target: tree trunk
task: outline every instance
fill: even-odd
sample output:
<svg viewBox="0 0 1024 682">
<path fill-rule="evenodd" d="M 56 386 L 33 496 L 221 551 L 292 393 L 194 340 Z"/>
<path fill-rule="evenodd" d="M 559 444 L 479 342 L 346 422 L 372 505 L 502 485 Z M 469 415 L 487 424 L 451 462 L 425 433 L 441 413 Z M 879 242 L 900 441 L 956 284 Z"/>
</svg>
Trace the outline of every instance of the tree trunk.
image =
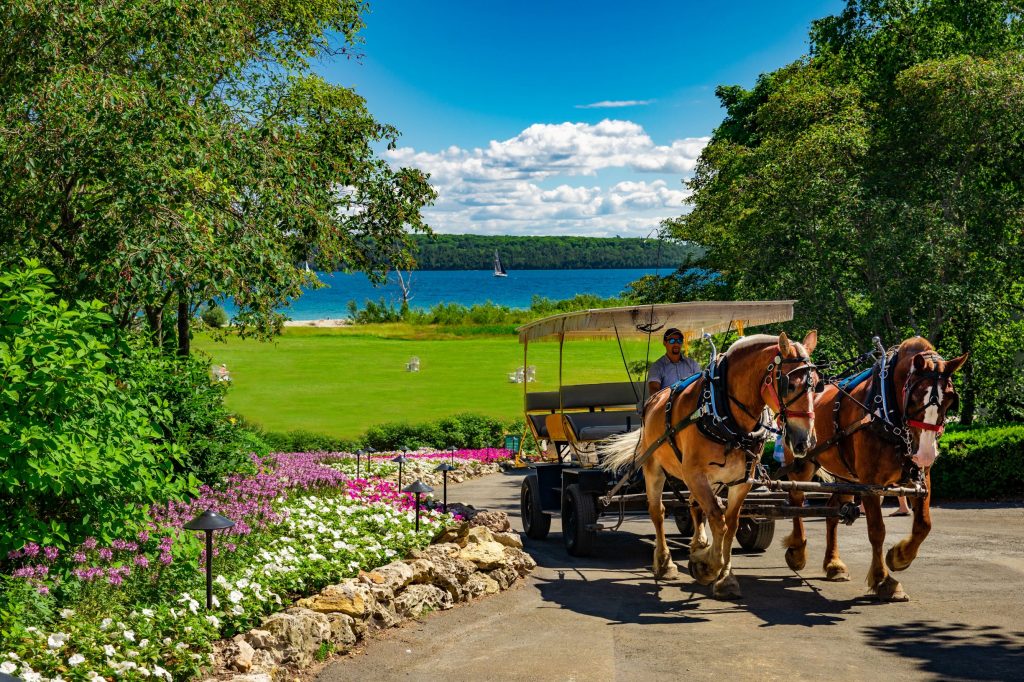
<svg viewBox="0 0 1024 682">
<path fill-rule="evenodd" d="M 178 291 L 177 327 L 178 345 L 177 355 L 187 357 L 190 353 L 189 316 L 189 308 L 187 295 L 184 289 Z"/>
<path fill-rule="evenodd" d="M 145 313 L 151 336 L 152 342 L 154 347 L 159 348 L 162 346 L 163 338 L 163 329 L 162 324 L 163 318 L 162 309 L 155 306 L 147 305 L 145 308 Z"/>
</svg>

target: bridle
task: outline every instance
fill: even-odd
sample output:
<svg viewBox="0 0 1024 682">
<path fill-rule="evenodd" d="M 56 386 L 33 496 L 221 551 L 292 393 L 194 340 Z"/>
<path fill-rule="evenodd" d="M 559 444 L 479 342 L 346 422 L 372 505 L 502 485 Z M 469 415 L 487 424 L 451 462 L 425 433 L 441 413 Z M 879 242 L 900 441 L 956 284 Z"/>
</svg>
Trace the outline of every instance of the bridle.
<svg viewBox="0 0 1024 682">
<path fill-rule="evenodd" d="M 816 393 L 821 393 L 824 389 L 824 383 L 818 375 L 816 365 L 811 362 L 809 357 L 799 356 L 792 358 L 783 358 L 779 348 L 778 353 L 766 369 L 766 374 L 760 390 L 765 403 L 771 410 L 771 403 L 764 395 L 766 390 L 771 393 L 778 408 L 775 411 L 781 428 L 785 428 L 787 418 L 814 418 L 814 412 L 789 409 L 793 404 L 811 390 Z M 787 402 L 783 402 L 781 396 L 788 395 L 792 374 L 804 373 L 804 388 Z M 800 365 L 784 372 L 784 365 L 797 364 Z"/>
<path fill-rule="evenodd" d="M 908 427 L 934 432 L 941 436 L 944 431 L 946 415 L 942 412 L 940 422 L 931 425 L 923 420 L 924 414 L 928 408 L 934 406 L 941 410 L 941 402 L 938 397 L 940 393 L 940 383 L 944 385 L 948 382 L 951 373 L 943 373 L 933 370 L 917 372 L 912 364 L 904 385 L 902 400 L 902 412 L 906 423 Z M 920 414 L 922 419 L 912 419 L 909 409 L 909 402 L 911 394 L 916 387 L 924 382 L 931 382 L 931 390 L 928 401 L 917 410 L 914 415 Z M 924 357 L 937 363 L 942 361 L 941 356 L 931 351 Z"/>
</svg>

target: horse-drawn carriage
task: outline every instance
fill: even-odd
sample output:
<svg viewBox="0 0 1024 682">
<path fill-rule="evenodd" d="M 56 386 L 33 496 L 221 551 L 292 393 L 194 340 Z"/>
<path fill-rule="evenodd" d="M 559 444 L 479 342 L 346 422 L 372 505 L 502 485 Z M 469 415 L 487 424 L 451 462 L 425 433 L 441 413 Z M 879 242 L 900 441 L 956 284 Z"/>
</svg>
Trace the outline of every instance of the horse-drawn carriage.
<svg viewBox="0 0 1024 682">
<path fill-rule="evenodd" d="M 813 331 L 800 343 L 784 335 L 743 337 L 719 355 L 710 335 L 793 319 L 793 301 L 695 302 L 601 309 L 556 315 L 527 324 L 518 330 L 526 364 L 530 342 L 559 341 L 559 390 L 531 392 L 524 383 L 524 409 L 527 428 L 537 442 L 550 443 L 549 459 L 533 463 L 521 487 L 521 517 L 528 538 L 543 539 L 549 532 L 552 515 L 560 513 L 565 547 L 574 557 L 590 554 L 599 531 L 618 529 L 627 513 L 649 512 L 657 534 L 653 572 L 664 578 L 675 574 L 662 526 L 669 510 L 683 536 L 691 535 L 689 571 L 701 584 L 714 584 L 716 597 L 738 596 L 739 587 L 731 571 L 730 549 L 734 538 L 745 549 L 765 549 L 771 544 L 777 518 L 793 518 L 795 532 L 785 539 L 787 561 L 795 570 L 804 567 L 803 517 L 827 518 L 835 564 L 834 530 L 839 521 L 850 525 L 859 515 L 854 496 L 872 500 L 868 523 L 879 523 L 878 497 L 904 495 L 916 499 L 915 516 L 927 515 L 927 488 L 924 474 L 910 480 L 905 472 L 869 469 L 864 455 L 850 461 L 845 454 L 848 440 L 885 432 L 906 441 L 905 460 L 913 456 L 909 432 L 935 432 L 948 404 L 938 413 L 934 397 L 963 359 L 944 362 L 923 339 L 899 368 L 885 365 L 886 352 L 878 355 L 874 385 L 887 386 L 890 404 L 896 374 L 902 371 L 903 407 L 900 424 L 863 404 L 875 397 L 852 397 L 858 387 L 833 381 L 827 387 L 811 357 L 818 338 Z M 625 382 L 565 385 L 562 371 L 566 341 L 586 337 L 608 337 L 617 339 L 644 338 L 662 329 L 674 327 L 711 345 L 711 359 L 706 370 L 648 397 L 644 380 Z M 785 441 L 789 480 L 772 479 L 760 461 L 766 443 L 775 438 Z M 837 405 L 831 435 L 817 448 L 814 415 L 823 410 L 822 396 Z M 810 481 L 819 457 L 838 459 L 847 475 L 834 482 Z M 910 381 L 914 369 L 934 385 L 912 400 L 922 401 L 917 422 L 911 416 Z M 870 584 L 882 595 L 900 592 L 895 581 L 873 563 Z M 886 557 L 892 571 L 908 566 L 924 535 L 899 544 L 908 556 Z M 864 411 L 848 428 L 840 424 L 840 409 L 844 395 Z M 806 505 L 807 498 L 830 499 L 827 505 Z"/>
</svg>

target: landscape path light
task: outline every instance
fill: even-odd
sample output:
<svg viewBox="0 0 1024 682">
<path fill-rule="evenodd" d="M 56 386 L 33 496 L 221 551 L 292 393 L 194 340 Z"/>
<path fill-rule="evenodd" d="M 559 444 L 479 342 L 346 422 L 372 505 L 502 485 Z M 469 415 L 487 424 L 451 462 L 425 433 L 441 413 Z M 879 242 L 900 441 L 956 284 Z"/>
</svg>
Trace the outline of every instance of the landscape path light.
<svg viewBox="0 0 1024 682">
<path fill-rule="evenodd" d="M 398 486 L 401 491 L 402 486 L 403 466 L 405 462 L 410 461 L 404 454 L 400 454 L 391 460 L 392 462 L 397 463 L 399 467 L 398 478 Z"/>
<path fill-rule="evenodd" d="M 455 467 L 445 462 L 443 462 L 433 470 L 442 472 L 443 478 L 443 511 L 447 514 L 447 477 L 449 471 L 455 470 Z"/>
<path fill-rule="evenodd" d="M 415 494 L 415 530 L 419 532 L 420 510 L 420 495 L 424 493 L 428 493 L 433 491 L 433 488 L 423 483 L 418 478 L 414 483 L 402 490 L 402 492 Z"/>
<path fill-rule="evenodd" d="M 367 476 L 368 478 L 371 474 L 372 454 L 376 452 L 375 448 L 369 447 L 366 453 L 367 457 Z"/>
<path fill-rule="evenodd" d="M 454 470 L 455 464 L 455 457 L 456 449 L 455 447 L 451 447 L 449 448 L 451 460 L 451 465 Z"/>
<path fill-rule="evenodd" d="M 184 525 L 183 529 L 197 531 L 204 531 L 206 536 L 206 600 L 207 610 L 212 609 L 212 574 L 213 552 L 213 531 L 234 527 L 234 522 L 216 513 L 212 509 L 208 509 L 198 516 Z"/>
<path fill-rule="evenodd" d="M 365 452 L 361 449 L 356 451 L 357 458 L 357 462 L 356 479 L 360 478 L 361 457 Z"/>
</svg>

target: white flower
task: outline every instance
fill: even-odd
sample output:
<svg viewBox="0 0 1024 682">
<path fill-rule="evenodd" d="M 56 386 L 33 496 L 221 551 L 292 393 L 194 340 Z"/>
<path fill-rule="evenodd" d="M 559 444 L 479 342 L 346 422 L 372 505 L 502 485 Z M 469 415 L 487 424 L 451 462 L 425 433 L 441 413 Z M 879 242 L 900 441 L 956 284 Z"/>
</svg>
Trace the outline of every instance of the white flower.
<svg viewBox="0 0 1024 682">
<path fill-rule="evenodd" d="M 138 643 L 140 648 L 144 648 L 148 646 L 149 644 L 149 640 L 150 639 L 147 638 L 143 639 Z"/>
<path fill-rule="evenodd" d="M 108 644 L 103 646 L 104 652 L 107 657 L 112 657 L 116 654 L 115 648 L 111 645 Z"/>
<path fill-rule="evenodd" d="M 38 632 L 38 628 L 34 626 L 31 626 L 26 628 L 26 632 L 33 633 Z"/>
<path fill-rule="evenodd" d="M 237 587 L 243 589 L 249 586 L 250 582 L 247 578 L 242 578 L 235 582 Z"/>
<path fill-rule="evenodd" d="M 188 607 L 191 613 L 196 614 L 198 610 L 199 606 L 198 602 L 194 600 L 190 600 L 188 603 Z"/>
<path fill-rule="evenodd" d="M 68 608 L 60 610 L 60 614 L 63 619 L 67 619 L 71 617 L 75 614 L 75 610 Z"/>
<path fill-rule="evenodd" d="M 100 629 L 104 631 L 110 628 L 113 622 L 111 618 L 104 618 L 101 622 Z"/>
<path fill-rule="evenodd" d="M 125 652 L 125 656 L 129 658 L 133 658 L 137 657 L 139 652 L 135 650 L 128 650 Z"/>
<path fill-rule="evenodd" d="M 222 575 L 218 575 L 214 582 L 219 585 L 224 586 L 228 585 L 228 582 L 226 578 Z"/>
<path fill-rule="evenodd" d="M 154 615 L 154 611 L 151 609 L 142 609 L 142 614 L 148 618 L 152 618 Z"/>
<path fill-rule="evenodd" d="M 139 667 L 138 670 L 139 674 L 143 676 L 144 677 L 149 677 L 151 674 L 149 670 L 147 668 L 143 667 Z"/>
<path fill-rule="evenodd" d="M 171 638 L 167 637 L 162 640 L 162 642 L 165 646 L 169 646 L 173 643 L 172 642 Z"/>
<path fill-rule="evenodd" d="M 106 679 L 96 671 L 90 671 L 87 675 L 87 679 L 91 682 L 99 682 Z"/>
<path fill-rule="evenodd" d="M 48 647 L 55 650 L 60 648 L 67 642 L 69 635 L 65 633 L 59 633 L 59 632 L 50 635 L 47 641 Z"/>
<path fill-rule="evenodd" d="M 73 667 L 85 662 L 85 657 L 79 654 L 75 654 L 67 659 L 68 664 Z"/>
<path fill-rule="evenodd" d="M 12 652 L 7 654 L 7 657 L 13 660 L 20 660 L 19 656 L 15 653 Z"/>
<path fill-rule="evenodd" d="M 236 604 L 242 600 L 244 595 L 240 592 L 236 590 L 232 590 L 228 596 L 229 600 L 233 603 Z"/>
<path fill-rule="evenodd" d="M 220 627 L 219 619 L 215 616 L 211 615 L 207 615 L 205 618 L 207 622 L 216 628 Z"/>
<path fill-rule="evenodd" d="M 0 665 L 0 673 L 8 675 L 12 675 L 17 670 L 18 666 L 14 663 L 10 661 L 6 661 Z"/>
<path fill-rule="evenodd" d="M 234 615 L 243 615 L 245 612 L 242 606 L 235 604 L 231 609 L 231 613 Z"/>
<path fill-rule="evenodd" d="M 28 672 L 23 672 L 19 675 L 24 682 L 42 682 L 42 677 L 40 673 L 32 671 Z"/>
<path fill-rule="evenodd" d="M 131 642 L 135 642 L 135 635 L 134 631 L 130 630 L 125 630 L 123 634 L 124 639 Z"/>
<path fill-rule="evenodd" d="M 173 647 L 177 650 L 180 650 L 188 648 L 188 644 L 183 642 L 179 642 Z"/>
<path fill-rule="evenodd" d="M 211 598 L 211 605 L 216 608 L 219 608 L 220 604 L 218 597 L 216 595 L 212 595 Z"/>
<path fill-rule="evenodd" d="M 167 680 L 171 680 L 171 676 L 168 671 L 159 666 L 154 666 L 153 671 L 153 675 L 164 678 Z"/>
</svg>

